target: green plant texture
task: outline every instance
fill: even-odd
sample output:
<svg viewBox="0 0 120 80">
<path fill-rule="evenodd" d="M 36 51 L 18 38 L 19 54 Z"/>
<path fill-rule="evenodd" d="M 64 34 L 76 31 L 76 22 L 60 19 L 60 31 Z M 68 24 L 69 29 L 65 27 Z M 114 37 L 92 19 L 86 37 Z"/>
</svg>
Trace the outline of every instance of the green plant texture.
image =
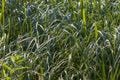
<svg viewBox="0 0 120 80">
<path fill-rule="evenodd" d="M 0 80 L 120 80 L 120 22 L 120 0 L 0 0 Z"/>
</svg>

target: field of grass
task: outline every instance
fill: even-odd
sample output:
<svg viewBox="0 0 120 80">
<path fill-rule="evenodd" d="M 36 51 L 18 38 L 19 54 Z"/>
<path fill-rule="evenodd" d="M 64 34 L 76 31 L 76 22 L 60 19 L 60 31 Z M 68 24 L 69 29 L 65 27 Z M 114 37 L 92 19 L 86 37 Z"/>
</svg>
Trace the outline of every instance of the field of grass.
<svg viewBox="0 0 120 80">
<path fill-rule="evenodd" d="M 0 0 L 0 80 L 120 80 L 120 0 Z"/>
</svg>

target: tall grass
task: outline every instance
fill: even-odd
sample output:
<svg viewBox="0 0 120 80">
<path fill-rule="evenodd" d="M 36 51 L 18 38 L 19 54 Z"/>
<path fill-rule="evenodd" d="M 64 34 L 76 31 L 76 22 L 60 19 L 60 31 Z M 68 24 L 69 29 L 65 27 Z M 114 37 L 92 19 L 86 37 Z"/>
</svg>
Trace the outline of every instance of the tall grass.
<svg viewBox="0 0 120 80">
<path fill-rule="evenodd" d="M 11 80 L 15 80 L 13 79 L 20 80 L 119 80 L 120 78 L 120 69 L 119 71 L 120 63 L 120 22 L 120 0 L 113 1 L 107 0 L 0 0 L 0 35 L 1 33 L 0 42 L 0 79 Z"/>
</svg>

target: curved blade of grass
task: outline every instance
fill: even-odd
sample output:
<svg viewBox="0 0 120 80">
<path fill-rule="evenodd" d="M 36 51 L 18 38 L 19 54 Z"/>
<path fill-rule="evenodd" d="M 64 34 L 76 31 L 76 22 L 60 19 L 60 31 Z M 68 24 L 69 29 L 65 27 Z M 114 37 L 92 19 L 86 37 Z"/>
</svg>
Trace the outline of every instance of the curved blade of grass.
<svg viewBox="0 0 120 80">
<path fill-rule="evenodd" d="M 81 7 L 82 15 L 83 22 L 84 30 L 86 31 L 84 31 L 86 35 L 87 26 L 86 28 L 86 15 L 85 4 L 84 0 L 81 0 L 81 4 L 82 8 Z"/>
<path fill-rule="evenodd" d="M 12 74 L 14 72 L 11 67 L 10 67 L 4 63 L 2 63 L 2 66 L 3 68 L 9 70 Z"/>
<path fill-rule="evenodd" d="M 4 25 L 5 21 L 4 23 L 5 19 L 4 15 L 5 9 L 4 11 L 5 7 L 5 0 L 2 0 L 2 17 L 1 15 L 2 19 L 2 31 L 3 33 L 1 34 L 4 34 Z"/>
<path fill-rule="evenodd" d="M 15 68 L 14 71 L 26 69 L 29 69 L 31 67 L 22 67 L 18 68 Z"/>
<path fill-rule="evenodd" d="M 105 71 L 106 73 L 105 69 L 104 56 L 104 49 L 102 49 L 102 71 L 103 75 L 102 73 L 103 77 L 103 80 L 106 80 L 106 75 Z"/>
<path fill-rule="evenodd" d="M 98 38 L 98 31 L 96 23 L 94 25 L 95 35 L 96 41 Z"/>
</svg>

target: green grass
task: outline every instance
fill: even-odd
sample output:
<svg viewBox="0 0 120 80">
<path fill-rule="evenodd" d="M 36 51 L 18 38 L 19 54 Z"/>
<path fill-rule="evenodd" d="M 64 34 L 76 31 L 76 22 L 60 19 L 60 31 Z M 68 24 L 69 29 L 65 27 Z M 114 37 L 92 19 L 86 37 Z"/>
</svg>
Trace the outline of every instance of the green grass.
<svg viewBox="0 0 120 80">
<path fill-rule="evenodd" d="M 0 80 L 4 79 L 7 80 L 65 80 L 120 80 L 120 69 L 119 71 L 120 63 L 120 0 L 1 0 L 0 3 Z"/>
</svg>

